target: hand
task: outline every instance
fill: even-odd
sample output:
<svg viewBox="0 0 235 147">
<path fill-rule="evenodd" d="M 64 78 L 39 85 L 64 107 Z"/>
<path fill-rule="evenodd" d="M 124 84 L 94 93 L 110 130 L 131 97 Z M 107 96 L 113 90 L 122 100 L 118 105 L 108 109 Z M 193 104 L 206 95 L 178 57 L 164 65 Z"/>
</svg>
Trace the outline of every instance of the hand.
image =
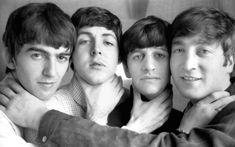
<svg viewBox="0 0 235 147">
<path fill-rule="evenodd" d="M 115 107 L 119 101 L 124 92 L 122 81 L 121 77 L 117 77 L 116 74 L 114 77 L 105 83 L 104 83 L 101 85 L 95 87 L 91 90 L 86 92 L 88 94 L 87 97 L 86 101 L 87 105 L 87 118 L 88 118 L 102 125 L 106 125 L 108 116 L 112 111 Z"/>
<path fill-rule="evenodd" d="M 124 128 L 140 133 L 149 133 L 162 126 L 168 118 L 170 112 L 172 107 L 172 93 L 171 89 L 166 89 L 160 96 L 148 102 L 143 102 L 139 93 L 137 93 L 134 89 L 134 99 L 132 111 L 130 120 L 127 125 L 122 128 Z"/>
<path fill-rule="evenodd" d="M 218 113 L 221 110 L 228 104 L 234 101 L 235 101 L 235 96 L 228 96 L 230 95 L 228 92 L 224 91 L 219 91 L 211 94 L 205 98 L 199 101 L 195 104 L 186 112 L 185 113 L 181 121 L 181 123 L 179 129 L 179 130 L 183 130 L 184 132 L 189 133 L 190 132 L 192 128 L 199 127 L 203 127 L 209 123 Z"/>
<path fill-rule="evenodd" d="M 48 111 L 44 103 L 32 95 L 20 86 L 17 82 L 12 79 L 8 79 L 6 82 L 6 85 L 1 85 L 0 88 L 0 101 L 1 105 L 0 109 L 8 116 L 8 118 L 18 125 L 23 127 L 27 127 L 38 130 L 37 129 L 39 128 L 40 121 L 43 115 Z"/>
</svg>

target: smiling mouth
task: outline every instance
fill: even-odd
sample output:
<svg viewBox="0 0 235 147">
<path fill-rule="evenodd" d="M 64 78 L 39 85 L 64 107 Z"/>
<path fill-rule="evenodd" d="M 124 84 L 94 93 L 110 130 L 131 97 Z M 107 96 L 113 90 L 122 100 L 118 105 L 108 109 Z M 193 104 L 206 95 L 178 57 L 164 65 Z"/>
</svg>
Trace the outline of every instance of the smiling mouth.
<svg viewBox="0 0 235 147">
<path fill-rule="evenodd" d="M 189 76 L 184 76 L 180 78 L 184 79 L 182 80 L 191 81 L 197 81 L 202 79 L 200 78 Z"/>
</svg>

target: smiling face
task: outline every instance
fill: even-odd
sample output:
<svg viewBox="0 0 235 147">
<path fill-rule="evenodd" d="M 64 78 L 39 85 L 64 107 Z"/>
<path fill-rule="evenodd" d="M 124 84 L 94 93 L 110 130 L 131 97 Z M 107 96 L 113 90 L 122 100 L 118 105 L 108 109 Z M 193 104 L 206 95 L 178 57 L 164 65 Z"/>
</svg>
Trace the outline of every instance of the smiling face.
<svg viewBox="0 0 235 147">
<path fill-rule="evenodd" d="M 96 85 L 101 84 L 108 80 L 109 79 L 115 74 L 116 68 L 118 64 L 118 46 L 116 37 L 113 31 L 107 29 L 103 27 L 84 27 L 79 30 L 78 35 L 77 43 L 76 44 L 75 51 L 73 54 L 73 61 L 75 73 L 75 75 L 85 83 L 91 85 Z"/>
<path fill-rule="evenodd" d="M 158 96 L 166 87 L 169 82 L 170 75 L 169 68 L 169 56 L 166 47 L 162 46 L 158 47 L 152 47 L 141 49 L 136 49 L 128 54 L 126 71 L 130 76 L 132 79 L 133 86 L 137 89 L 137 91 L 144 95 L 144 96 L 150 100 Z"/>
<path fill-rule="evenodd" d="M 64 75 L 68 68 L 69 64 L 70 50 L 66 48 L 62 47 L 56 49 L 52 47 L 41 44 L 24 44 L 20 51 L 12 61 L 14 67 L 10 66 L 9 68 L 14 69 L 13 74 L 26 90 L 35 96 L 42 100 L 46 100 L 50 98 L 56 91 L 59 86 L 62 79 Z"/>
<path fill-rule="evenodd" d="M 232 65 L 228 64 L 224 67 L 225 60 L 224 53 L 222 48 L 220 44 L 216 43 L 209 43 L 201 39 L 202 36 L 196 35 L 191 37 L 178 37 L 173 40 L 172 47 L 172 52 L 170 61 L 172 77 L 177 88 L 183 96 L 187 97 L 193 101 L 196 101 L 205 97 L 211 93 L 215 91 L 221 90 L 225 90 L 229 85 L 230 73 L 233 70 Z"/>
</svg>

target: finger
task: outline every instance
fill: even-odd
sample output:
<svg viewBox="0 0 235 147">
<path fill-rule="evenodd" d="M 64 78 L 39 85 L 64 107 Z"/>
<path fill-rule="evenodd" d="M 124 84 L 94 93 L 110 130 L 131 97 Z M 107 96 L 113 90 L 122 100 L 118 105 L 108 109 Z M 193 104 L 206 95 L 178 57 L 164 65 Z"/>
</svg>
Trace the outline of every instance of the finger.
<svg viewBox="0 0 235 147">
<path fill-rule="evenodd" d="M 7 81 L 7 85 L 16 93 L 20 93 L 20 92 L 24 91 L 24 88 L 17 82 L 13 79 L 8 79 Z"/>
<path fill-rule="evenodd" d="M 230 95 L 227 91 L 218 91 L 214 92 L 205 98 L 198 102 L 206 104 L 207 102 L 207 104 L 212 103 L 217 100 L 221 98 L 226 97 Z"/>
<path fill-rule="evenodd" d="M 0 105 L 0 110 L 4 112 L 6 109 L 6 107 L 2 105 Z"/>
<path fill-rule="evenodd" d="M 16 94 L 13 90 L 8 87 L 2 87 L 1 85 L 0 92 L 1 94 L 5 96 L 4 98 L 10 99 L 14 98 L 15 94 Z"/>
<path fill-rule="evenodd" d="M 212 104 L 215 110 L 221 110 L 230 103 L 234 101 L 235 101 L 235 95 L 230 96 L 221 98 L 214 102 Z"/>
<path fill-rule="evenodd" d="M 2 94 L 0 94 L 0 105 L 2 105 L 6 107 L 7 107 L 10 101 L 9 98 Z"/>
</svg>

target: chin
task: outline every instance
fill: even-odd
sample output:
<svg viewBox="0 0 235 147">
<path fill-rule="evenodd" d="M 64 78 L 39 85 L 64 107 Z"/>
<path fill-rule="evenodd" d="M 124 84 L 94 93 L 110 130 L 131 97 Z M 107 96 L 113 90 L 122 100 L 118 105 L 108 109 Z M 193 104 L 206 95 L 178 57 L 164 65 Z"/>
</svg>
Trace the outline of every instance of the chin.
<svg viewBox="0 0 235 147">
<path fill-rule="evenodd" d="M 36 95 L 39 95 L 37 97 L 39 100 L 46 101 L 50 99 L 51 97 L 52 99 L 52 97 L 55 93 L 56 92 L 51 93 L 53 92 L 47 93 L 43 92 Z"/>
<path fill-rule="evenodd" d="M 92 79 L 94 80 L 90 80 L 87 82 L 91 85 L 99 85 L 104 83 L 106 81 L 103 79 Z"/>
<path fill-rule="evenodd" d="M 159 95 L 159 92 L 156 92 L 156 90 L 152 91 L 148 91 L 146 93 L 146 91 L 141 93 L 146 96 L 147 96 L 149 100 L 151 100 L 155 98 Z"/>
<path fill-rule="evenodd" d="M 190 91 L 192 92 L 183 91 L 185 92 L 181 93 L 183 96 L 191 100 L 199 100 L 205 97 L 206 95 L 205 94 L 201 94 L 195 91 Z"/>
</svg>

